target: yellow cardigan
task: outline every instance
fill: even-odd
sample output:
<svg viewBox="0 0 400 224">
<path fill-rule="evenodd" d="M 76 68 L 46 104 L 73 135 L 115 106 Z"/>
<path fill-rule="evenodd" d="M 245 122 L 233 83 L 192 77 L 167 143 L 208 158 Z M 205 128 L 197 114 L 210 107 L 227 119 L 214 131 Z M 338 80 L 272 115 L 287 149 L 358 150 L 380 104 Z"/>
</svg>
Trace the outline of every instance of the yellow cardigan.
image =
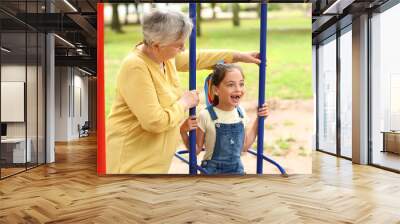
<svg viewBox="0 0 400 224">
<path fill-rule="evenodd" d="M 106 126 L 106 169 L 108 174 L 124 173 L 129 174 L 160 174 L 167 173 L 180 139 L 179 126 L 187 116 L 186 112 L 183 106 L 176 101 L 182 96 L 177 71 L 187 71 L 189 67 L 188 52 L 183 52 L 165 63 L 165 75 L 160 66 L 145 55 L 136 47 L 123 61 L 117 79 L 116 95 Z M 197 69 L 207 69 L 216 64 L 220 59 L 228 63 L 232 62 L 234 52 L 209 50 L 197 52 Z"/>
</svg>

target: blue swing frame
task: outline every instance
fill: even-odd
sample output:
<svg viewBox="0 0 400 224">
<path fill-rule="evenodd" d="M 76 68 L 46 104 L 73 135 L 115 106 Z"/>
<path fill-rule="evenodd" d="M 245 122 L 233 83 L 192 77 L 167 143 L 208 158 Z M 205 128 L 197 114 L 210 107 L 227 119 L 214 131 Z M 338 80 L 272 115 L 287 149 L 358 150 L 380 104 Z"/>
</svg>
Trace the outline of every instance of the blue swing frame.
<svg viewBox="0 0 400 224">
<path fill-rule="evenodd" d="M 260 58 L 261 62 L 259 66 L 259 92 L 258 105 L 260 106 L 264 104 L 265 100 L 266 78 L 266 50 L 267 44 L 267 5 L 266 0 L 263 0 L 261 5 L 260 26 Z M 196 90 L 196 3 L 189 3 L 189 15 L 194 25 L 190 36 L 189 59 L 189 90 Z M 175 153 L 175 156 L 189 165 L 189 175 L 196 175 L 198 170 L 205 175 L 208 172 L 203 168 L 197 165 L 196 144 L 196 134 L 195 130 L 189 131 L 189 150 L 182 150 Z M 263 160 L 270 162 L 278 168 L 283 176 L 288 176 L 284 168 L 274 161 L 263 154 L 264 136 L 264 117 L 259 117 L 258 122 L 257 152 L 251 149 L 247 151 L 253 155 L 257 156 L 257 174 L 263 174 Z M 196 107 L 189 109 L 190 116 L 196 116 Z M 189 153 L 189 161 L 188 161 L 180 155 Z"/>
</svg>

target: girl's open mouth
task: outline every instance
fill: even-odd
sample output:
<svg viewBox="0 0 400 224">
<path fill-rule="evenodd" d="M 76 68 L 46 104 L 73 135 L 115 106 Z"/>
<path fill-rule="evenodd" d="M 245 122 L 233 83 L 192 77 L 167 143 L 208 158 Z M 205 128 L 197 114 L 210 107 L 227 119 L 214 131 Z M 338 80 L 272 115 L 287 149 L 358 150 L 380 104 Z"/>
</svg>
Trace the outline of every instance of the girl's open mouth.
<svg viewBox="0 0 400 224">
<path fill-rule="evenodd" d="M 241 95 L 231 95 L 231 99 L 232 99 L 234 103 L 238 103 L 241 97 Z"/>
</svg>

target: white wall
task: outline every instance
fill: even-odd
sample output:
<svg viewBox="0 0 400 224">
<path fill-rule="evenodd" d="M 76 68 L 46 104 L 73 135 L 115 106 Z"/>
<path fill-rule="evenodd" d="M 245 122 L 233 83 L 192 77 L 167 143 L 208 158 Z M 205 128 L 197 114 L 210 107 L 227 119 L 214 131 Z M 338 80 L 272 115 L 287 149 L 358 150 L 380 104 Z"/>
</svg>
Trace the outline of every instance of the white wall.
<svg viewBox="0 0 400 224">
<path fill-rule="evenodd" d="M 69 111 L 68 112 L 69 104 L 69 94 L 68 96 L 70 79 L 69 74 L 69 69 L 66 67 L 56 67 L 55 70 L 55 141 L 68 141 L 68 131 L 69 127 L 68 123 Z"/>
<path fill-rule="evenodd" d="M 55 120 L 56 126 L 55 141 L 67 141 L 79 138 L 78 128 L 78 124 L 82 126 L 88 119 L 88 78 L 83 76 L 83 73 L 74 68 L 68 67 L 56 67 L 56 80 L 55 87 L 56 85 L 55 98 Z"/>
<path fill-rule="evenodd" d="M 1 81 L 20 81 L 25 82 L 25 65 L 2 65 L 1 68 Z M 32 67 L 28 67 L 28 71 L 30 69 L 32 69 Z"/>
<path fill-rule="evenodd" d="M 75 88 L 79 88 L 81 92 L 80 93 L 81 98 L 80 96 L 81 105 L 80 103 L 81 109 L 81 115 L 79 112 L 75 106 L 76 113 L 75 111 L 74 128 L 75 126 L 76 128 L 78 124 L 83 125 L 85 121 L 88 121 L 88 77 L 84 77 L 80 75 L 83 73 L 78 73 L 78 75 L 76 75 L 76 69 L 75 71 L 75 78 L 74 82 L 75 90 L 78 90 Z M 77 98 L 75 94 L 75 96 L 75 101 Z M 75 128 L 74 131 L 78 130 Z M 78 134 L 76 131 L 76 135 L 78 135 Z M 77 102 L 74 103 L 77 104 Z"/>
</svg>

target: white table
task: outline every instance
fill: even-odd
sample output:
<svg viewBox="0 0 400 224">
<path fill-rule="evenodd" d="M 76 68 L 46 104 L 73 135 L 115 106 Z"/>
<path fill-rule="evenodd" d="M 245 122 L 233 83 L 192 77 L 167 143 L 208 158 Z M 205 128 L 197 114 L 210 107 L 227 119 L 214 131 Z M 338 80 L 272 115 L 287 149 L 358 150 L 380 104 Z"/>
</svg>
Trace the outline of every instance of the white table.
<svg viewBox="0 0 400 224">
<path fill-rule="evenodd" d="M 31 145 L 32 143 L 30 138 L 27 138 L 27 149 L 25 152 L 25 138 L 8 138 L 4 139 L 1 139 L 2 148 L 2 152 L 6 150 L 3 150 L 3 147 L 13 147 L 12 152 L 12 156 L 13 158 L 12 163 L 20 163 L 31 162 Z"/>
</svg>

